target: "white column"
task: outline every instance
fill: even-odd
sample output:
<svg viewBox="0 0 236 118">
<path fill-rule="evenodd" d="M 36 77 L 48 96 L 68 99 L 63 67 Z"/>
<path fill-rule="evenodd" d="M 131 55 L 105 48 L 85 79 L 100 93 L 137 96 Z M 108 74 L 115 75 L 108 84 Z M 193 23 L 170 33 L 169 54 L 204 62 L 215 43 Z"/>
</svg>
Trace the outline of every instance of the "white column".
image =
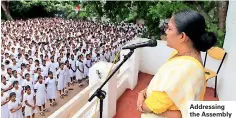
<svg viewBox="0 0 236 118">
<path fill-rule="evenodd" d="M 227 15 L 226 24 L 226 35 L 224 44 L 224 48 L 228 54 L 226 57 L 225 61 L 223 64 L 222 69 L 220 73 L 220 78 L 218 82 L 218 96 L 221 101 L 235 101 L 236 99 L 236 74 L 235 76 L 236 70 L 236 29 L 235 31 L 236 25 L 236 1 L 229 1 L 228 11 Z"/>
<path fill-rule="evenodd" d="M 106 93 L 106 97 L 103 101 L 103 118 L 111 118 L 115 116 L 116 112 L 116 106 L 117 84 L 117 74 L 114 74 L 114 75 L 103 88 L 102 91 L 103 89 Z M 97 63 L 91 67 L 89 74 L 89 78 L 90 84 L 91 86 L 97 82 L 102 83 L 106 80 L 106 78 L 111 66 L 112 66 L 112 63 L 103 62 L 99 62 Z M 97 74 L 97 71 L 99 71 L 101 75 L 101 79 L 100 80 Z M 96 89 L 94 91 L 89 94 L 92 95 Z M 97 108 L 99 109 L 99 104 L 98 104 Z M 114 64 L 113 68 L 113 70 L 115 66 Z M 100 112 L 96 113 L 99 114 L 99 113 Z M 99 102 L 99 100 L 97 101 Z M 97 100 L 97 97 L 96 98 Z"/>
</svg>

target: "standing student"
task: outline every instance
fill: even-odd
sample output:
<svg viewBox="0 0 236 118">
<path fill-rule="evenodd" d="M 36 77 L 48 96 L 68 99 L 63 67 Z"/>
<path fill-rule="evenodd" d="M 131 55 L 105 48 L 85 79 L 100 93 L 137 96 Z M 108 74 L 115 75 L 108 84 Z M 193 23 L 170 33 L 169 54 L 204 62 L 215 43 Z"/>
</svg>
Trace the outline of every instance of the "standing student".
<svg viewBox="0 0 236 118">
<path fill-rule="evenodd" d="M 68 87 L 70 86 L 67 86 L 69 82 L 68 81 L 70 78 L 70 68 L 71 68 L 68 60 L 66 60 L 65 62 L 64 71 L 65 71 L 64 78 L 64 82 L 63 80 L 64 86 L 64 95 L 67 96 L 68 94 Z"/>
<path fill-rule="evenodd" d="M 84 76 L 82 77 L 87 78 L 88 77 L 89 71 L 90 66 L 89 65 L 90 60 L 89 59 L 89 53 L 88 55 L 87 53 L 86 58 L 87 59 L 83 60 L 84 68 Z"/>
<path fill-rule="evenodd" d="M 63 98 L 64 88 L 64 81 L 65 75 L 64 64 L 62 63 L 59 64 L 59 69 L 57 70 L 58 82 L 57 88 L 59 92 L 61 98 Z"/>
<path fill-rule="evenodd" d="M 25 74 L 25 79 L 23 81 L 22 86 L 25 91 L 27 89 L 24 87 L 29 86 L 30 86 L 31 89 L 33 89 L 33 84 L 34 86 L 32 79 L 30 78 L 30 74 L 28 73 Z"/>
<path fill-rule="evenodd" d="M 38 76 L 42 75 L 41 74 L 41 68 L 37 68 L 36 71 L 35 75 L 34 73 L 34 78 L 33 83 L 36 84 L 38 80 Z"/>
<path fill-rule="evenodd" d="M 1 76 L 1 88 L 3 91 L 8 93 L 9 94 L 10 94 L 10 90 L 11 90 L 13 86 L 12 86 L 11 82 L 7 81 L 6 82 L 6 77 L 2 75 Z"/>
<path fill-rule="evenodd" d="M 109 54 L 108 49 L 106 49 L 105 56 L 104 54 L 106 62 L 110 62 L 110 52 Z"/>
<path fill-rule="evenodd" d="M 13 72 L 13 76 L 10 78 L 10 82 L 13 84 L 14 81 L 18 81 L 18 82 L 21 86 L 22 84 L 23 79 L 19 76 L 18 75 L 17 71 L 15 69 Z"/>
<path fill-rule="evenodd" d="M 72 79 L 67 82 L 71 82 L 75 81 L 76 77 L 75 78 L 76 74 L 76 59 L 75 61 L 74 56 L 72 53 L 71 58 L 71 60 L 69 61 L 71 69 L 70 67 L 70 77 Z M 70 88 L 69 90 L 71 90 Z M 69 86 L 69 85 L 68 84 L 68 86 Z"/>
<path fill-rule="evenodd" d="M 46 89 L 47 93 L 47 100 L 48 98 L 50 102 L 50 106 L 52 106 L 56 105 L 56 100 L 55 102 L 57 92 L 56 87 L 56 79 L 53 75 L 53 72 L 49 71 L 48 77 L 45 82 L 47 85 L 47 91 Z"/>
<path fill-rule="evenodd" d="M 49 69 L 48 65 L 46 65 L 46 60 L 43 60 L 42 63 L 41 67 L 42 73 L 41 73 L 43 77 L 43 79 L 47 78 Z"/>
<path fill-rule="evenodd" d="M 76 80 L 77 78 L 78 84 L 79 86 L 83 86 L 82 81 L 84 73 L 83 57 L 82 53 L 81 55 L 78 56 L 78 59 L 76 63 L 77 69 L 76 76 Z"/>
<path fill-rule="evenodd" d="M 51 58 L 51 62 L 49 64 L 49 71 L 51 71 L 52 72 L 54 77 L 56 77 L 56 73 L 58 66 L 57 68 L 57 64 L 54 60 L 54 56 L 51 56 L 50 60 Z"/>
<path fill-rule="evenodd" d="M 9 118 L 9 116 L 8 103 L 10 99 L 9 98 L 9 94 L 8 93 L 3 91 L 3 89 L 1 89 L 1 118 Z"/>
<path fill-rule="evenodd" d="M 10 95 L 10 101 L 8 103 L 8 108 L 10 113 L 9 118 L 23 118 L 22 111 L 21 112 L 22 105 L 20 101 L 21 100 L 16 99 L 16 93 L 15 92 L 11 92 Z"/>
<path fill-rule="evenodd" d="M 22 103 L 23 101 L 23 93 L 24 95 L 23 89 L 21 85 L 20 86 L 18 81 L 14 81 L 13 83 L 13 87 L 11 91 L 11 92 L 15 92 L 16 94 L 16 99 L 20 100 L 20 101 L 22 104 L 22 111 L 24 115 L 24 103 Z"/>
<path fill-rule="evenodd" d="M 46 112 L 49 111 L 45 108 L 46 98 L 46 87 L 44 81 L 43 83 L 43 78 L 40 74 L 38 77 L 38 82 L 35 84 L 34 89 L 36 93 L 36 104 L 38 107 L 40 111 L 40 114 L 44 116 L 44 114 L 45 116 L 44 111 Z M 43 110 L 42 108 L 43 106 Z"/>
<path fill-rule="evenodd" d="M 24 100 L 23 100 L 25 104 L 25 117 L 30 118 L 30 117 L 34 118 L 35 114 L 36 112 L 37 114 L 36 103 L 36 98 L 34 93 L 31 89 L 30 86 L 27 85 L 25 88 L 26 92 L 24 95 Z"/>
</svg>

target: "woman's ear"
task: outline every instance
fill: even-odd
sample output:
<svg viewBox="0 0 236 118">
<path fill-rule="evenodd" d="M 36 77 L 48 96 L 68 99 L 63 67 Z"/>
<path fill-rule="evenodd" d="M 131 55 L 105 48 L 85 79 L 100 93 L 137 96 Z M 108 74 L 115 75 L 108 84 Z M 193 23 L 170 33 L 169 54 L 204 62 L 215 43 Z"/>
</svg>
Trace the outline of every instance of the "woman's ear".
<svg viewBox="0 0 236 118">
<path fill-rule="evenodd" d="M 183 42 L 187 40 L 187 35 L 183 32 L 179 35 L 181 36 L 180 41 Z"/>
</svg>

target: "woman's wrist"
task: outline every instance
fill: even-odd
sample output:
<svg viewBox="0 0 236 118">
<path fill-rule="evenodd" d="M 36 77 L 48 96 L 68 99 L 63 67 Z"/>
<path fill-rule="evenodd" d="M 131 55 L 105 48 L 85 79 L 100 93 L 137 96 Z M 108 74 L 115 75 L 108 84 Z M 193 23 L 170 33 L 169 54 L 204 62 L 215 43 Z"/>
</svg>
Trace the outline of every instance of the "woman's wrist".
<svg viewBox="0 0 236 118">
<path fill-rule="evenodd" d="M 140 91 L 139 94 L 145 97 L 144 98 L 146 97 L 146 91 L 142 90 L 144 91 Z"/>
</svg>

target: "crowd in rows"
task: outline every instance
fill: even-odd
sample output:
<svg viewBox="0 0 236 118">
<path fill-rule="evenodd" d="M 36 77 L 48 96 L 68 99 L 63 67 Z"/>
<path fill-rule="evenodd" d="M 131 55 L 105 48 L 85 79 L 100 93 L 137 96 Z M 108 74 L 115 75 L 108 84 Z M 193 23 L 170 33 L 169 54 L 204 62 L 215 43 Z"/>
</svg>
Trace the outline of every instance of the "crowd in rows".
<svg viewBox="0 0 236 118">
<path fill-rule="evenodd" d="M 36 18 L 34 19 L 24 20 L 6 21 L 1 23 L 1 102 L 2 118 L 11 118 L 34 117 L 36 112 L 42 115 L 49 110 L 45 106 L 45 102 L 50 102 L 50 107 L 56 105 L 56 99 L 58 95 L 62 99 L 67 96 L 72 85 L 83 86 L 82 81 L 88 79 L 89 68 L 94 64 L 99 61 L 113 62 L 115 56 L 124 44 L 128 41 L 134 39 L 142 27 L 132 24 L 128 24 L 122 23 L 118 25 L 115 25 L 111 23 L 104 24 L 85 20 L 76 20 L 57 18 Z"/>
</svg>

